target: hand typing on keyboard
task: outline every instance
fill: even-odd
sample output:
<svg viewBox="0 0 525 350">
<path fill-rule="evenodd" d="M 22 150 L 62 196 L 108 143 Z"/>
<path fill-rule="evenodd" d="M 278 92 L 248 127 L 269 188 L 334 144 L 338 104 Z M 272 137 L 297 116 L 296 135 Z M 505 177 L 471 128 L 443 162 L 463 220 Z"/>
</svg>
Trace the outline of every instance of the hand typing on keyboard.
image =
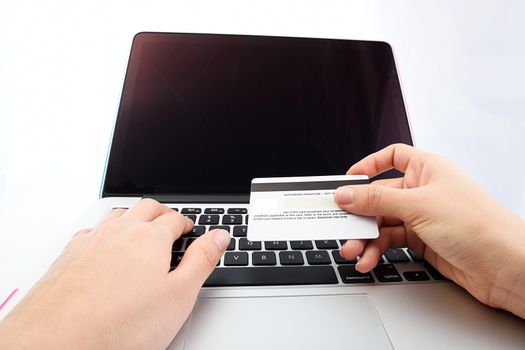
<svg viewBox="0 0 525 350">
<path fill-rule="evenodd" d="M 391 247 L 408 247 L 427 260 L 444 275 L 464 288 L 480 301 L 491 306 L 508 310 L 525 318 L 525 276 L 522 271 L 525 264 L 525 223 L 501 205 L 465 174 L 448 161 L 438 156 L 423 152 L 405 145 L 392 145 L 365 158 L 351 167 L 347 174 L 367 174 L 370 178 L 393 167 L 404 174 L 403 178 L 379 180 L 369 185 L 342 187 L 335 192 L 335 199 L 341 208 L 356 214 L 377 216 L 380 227 L 380 237 L 371 241 L 359 240 L 347 241 L 340 251 L 347 260 L 361 256 L 355 268 L 364 273 L 373 269 L 382 255 Z"/>
<path fill-rule="evenodd" d="M 72 239 L 46 274 L 0 324 L 0 348 L 111 349 L 157 349 L 166 348 L 185 321 L 193 306 L 201 286 L 212 271 L 228 245 L 230 238 L 228 233 L 222 230 L 214 230 L 199 236 L 187 250 L 177 269 L 169 273 L 172 254 L 172 243 L 182 235 L 192 230 L 193 222 L 173 210 L 153 200 L 144 199 L 128 210 L 120 209 L 113 210 L 95 228 L 80 231 Z"/>
</svg>

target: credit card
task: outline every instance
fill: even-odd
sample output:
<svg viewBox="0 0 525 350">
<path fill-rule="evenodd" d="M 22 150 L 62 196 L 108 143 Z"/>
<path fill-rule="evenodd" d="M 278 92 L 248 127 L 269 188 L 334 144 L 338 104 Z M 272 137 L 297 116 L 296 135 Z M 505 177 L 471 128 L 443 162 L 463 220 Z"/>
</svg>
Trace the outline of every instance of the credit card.
<svg viewBox="0 0 525 350">
<path fill-rule="evenodd" d="M 379 234 L 376 217 L 367 217 L 351 214 L 339 208 L 334 199 L 334 192 L 339 186 L 368 184 L 370 179 L 365 175 L 334 175 L 328 176 L 253 178 L 251 185 L 247 238 L 252 241 L 304 240 L 359 239 L 370 239 L 377 238 Z"/>
</svg>

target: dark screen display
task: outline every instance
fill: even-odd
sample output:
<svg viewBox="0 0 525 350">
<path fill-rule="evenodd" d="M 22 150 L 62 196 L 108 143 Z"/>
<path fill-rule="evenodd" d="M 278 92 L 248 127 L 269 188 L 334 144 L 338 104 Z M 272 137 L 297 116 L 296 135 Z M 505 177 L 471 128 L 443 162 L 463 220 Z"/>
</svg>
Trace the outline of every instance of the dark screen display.
<svg viewBox="0 0 525 350">
<path fill-rule="evenodd" d="M 392 143 L 399 142 L 412 144 L 408 122 L 391 49 L 387 43 L 363 41 L 228 35 L 140 33 L 134 39 L 106 172 L 103 195 L 186 194 L 248 194 L 252 177 L 263 177 L 344 174 L 351 165 L 365 156 Z"/>
</svg>

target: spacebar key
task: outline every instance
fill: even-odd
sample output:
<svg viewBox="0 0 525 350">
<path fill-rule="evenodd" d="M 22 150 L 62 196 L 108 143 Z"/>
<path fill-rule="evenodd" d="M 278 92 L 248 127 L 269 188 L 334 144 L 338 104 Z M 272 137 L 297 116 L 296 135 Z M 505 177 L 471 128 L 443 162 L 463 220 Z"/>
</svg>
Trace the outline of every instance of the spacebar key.
<svg viewBox="0 0 525 350">
<path fill-rule="evenodd" d="M 227 268 L 216 268 L 204 285 L 205 287 L 226 286 L 250 286 L 273 285 L 291 285 L 314 284 L 336 284 L 338 281 L 334 269 L 330 266 L 303 266 L 301 267 L 269 267 Z"/>
</svg>

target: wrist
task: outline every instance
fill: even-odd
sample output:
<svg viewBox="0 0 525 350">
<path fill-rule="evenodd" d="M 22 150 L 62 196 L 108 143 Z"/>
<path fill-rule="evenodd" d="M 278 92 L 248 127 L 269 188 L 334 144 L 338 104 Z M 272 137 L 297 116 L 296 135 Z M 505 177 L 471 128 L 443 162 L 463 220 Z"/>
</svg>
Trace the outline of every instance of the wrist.
<svg viewBox="0 0 525 350">
<path fill-rule="evenodd" d="M 499 228 L 493 232 L 499 239 L 500 247 L 495 247 L 499 253 L 498 261 L 494 263 L 496 270 L 491 283 L 491 290 L 488 303 L 491 306 L 507 310 L 517 315 L 522 318 L 525 318 L 525 271 L 523 267 L 525 264 L 525 222 L 516 216 L 509 212 L 510 215 L 504 216 L 498 224 Z"/>
</svg>

